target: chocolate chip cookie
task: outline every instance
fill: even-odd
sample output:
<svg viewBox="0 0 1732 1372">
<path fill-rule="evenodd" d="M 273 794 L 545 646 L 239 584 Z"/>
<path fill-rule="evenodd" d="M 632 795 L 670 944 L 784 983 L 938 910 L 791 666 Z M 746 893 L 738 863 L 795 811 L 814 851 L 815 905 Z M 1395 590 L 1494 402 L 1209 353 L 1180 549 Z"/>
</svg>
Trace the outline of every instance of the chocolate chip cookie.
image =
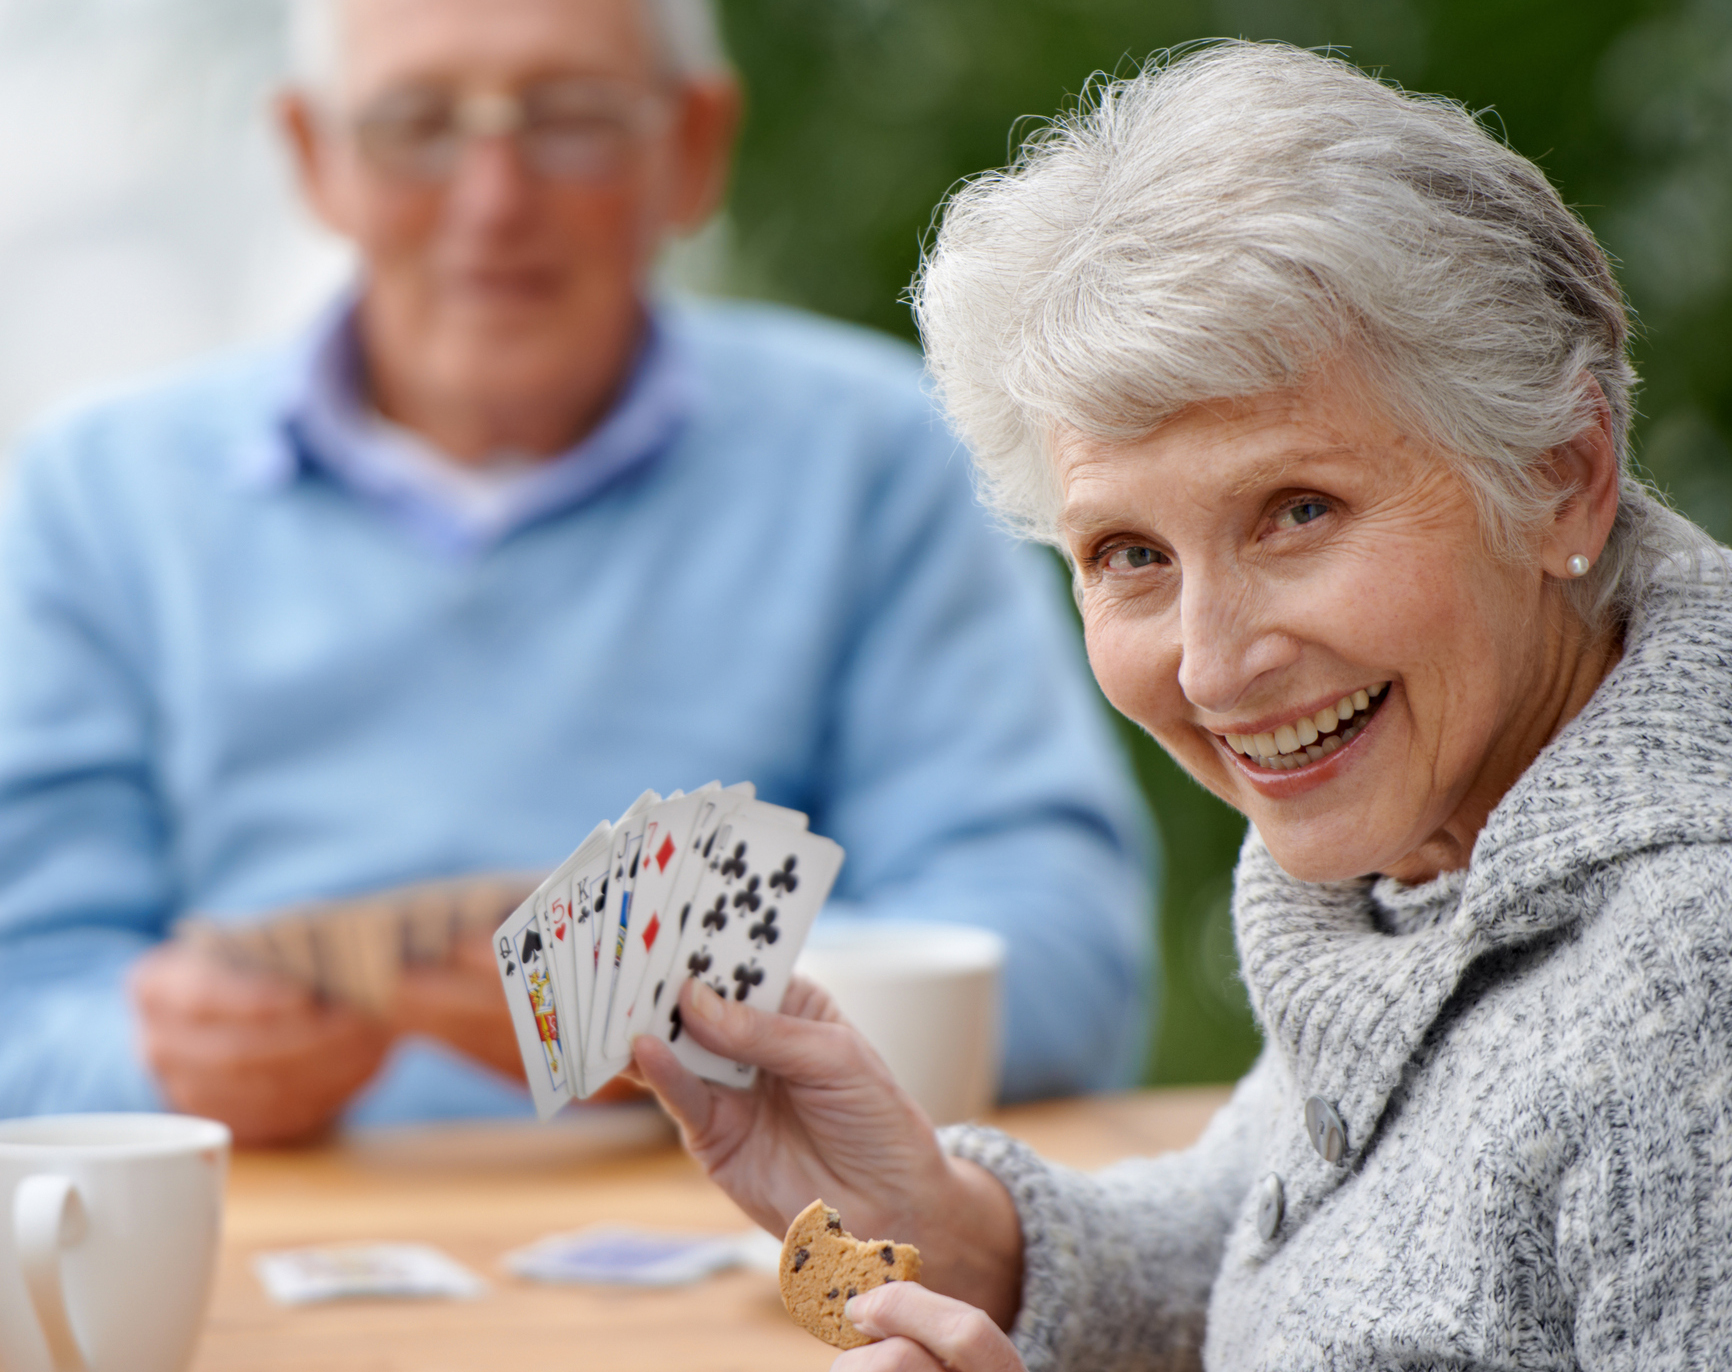
<svg viewBox="0 0 1732 1372">
<path fill-rule="evenodd" d="M 922 1260 L 915 1246 L 880 1240 L 858 1241 L 842 1229 L 839 1213 L 816 1199 L 794 1219 L 787 1233 L 781 1257 L 779 1281 L 784 1305 L 796 1322 L 827 1343 L 845 1349 L 872 1343 L 846 1320 L 842 1311 L 849 1297 L 892 1280 L 919 1280 Z"/>
</svg>

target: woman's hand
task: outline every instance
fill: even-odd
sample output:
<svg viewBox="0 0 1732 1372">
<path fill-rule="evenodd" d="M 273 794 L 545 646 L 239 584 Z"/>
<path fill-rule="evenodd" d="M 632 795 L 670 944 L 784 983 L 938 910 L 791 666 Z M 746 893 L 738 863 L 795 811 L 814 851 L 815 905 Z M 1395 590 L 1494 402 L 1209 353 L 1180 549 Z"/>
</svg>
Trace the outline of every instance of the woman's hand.
<svg viewBox="0 0 1732 1372">
<path fill-rule="evenodd" d="M 928 1117 L 894 1081 L 885 1065 L 814 984 L 795 978 L 778 1015 L 727 1002 L 694 979 L 683 984 L 680 1004 L 682 1027 L 700 1044 L 723 1056 L 761 1068 L 754 1087 L 745 1091 L 717 1086 L 685 1071 L 667 1045 L 645 1036 L 634 1041 L 636 1066 L 679 1123 L 688 1148 L 715 1181 L 758 1223 L 778 1235 L 809 1202 L 820 1197 L 840 1211 L 845 1226 L 863 1237 L 889 1237 L 921 1248 L 926 1284 L 968 1300 L 1007 1326 L 1021 1301 L 1021 1228 L 1009 1194 L 985 1170 L 944 1155 Z"/>
<path fill-rule="evenodd" d="M 843 1353 L 834 1363 L 832 1372 L 984 1372 L 1024 1372 L 1024 1365 L 1006 1333 L 983 1311 L 914 1283 L 890 1283 L 850 1299 L 844 1312 L 856 1329 L 882 1341 Z"/>
</svg>

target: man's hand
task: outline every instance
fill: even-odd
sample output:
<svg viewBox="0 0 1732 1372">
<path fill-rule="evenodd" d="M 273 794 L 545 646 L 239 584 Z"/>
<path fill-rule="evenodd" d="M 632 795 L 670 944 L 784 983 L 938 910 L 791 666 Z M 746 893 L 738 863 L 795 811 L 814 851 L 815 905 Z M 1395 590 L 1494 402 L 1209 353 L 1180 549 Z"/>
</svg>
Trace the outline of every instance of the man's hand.
<svg viewBox="0 0 1732 1372">
<path fill-rule="evenodd" d="M 310 993 L 284 980 L 231 968 L 185 945 L 168 942 L 143 955 L 130 976 L 130 991 L 140 1022 L 143 1053 L 169 1103 L 175 1110 L 216 1119 L 228 1125 L 240 1145 L 269 1145 L 303 1141 L 325 1128 L 379 1068 L 392 1038 L 387 1026 L 353 1009 L 320 1004 Z"/>
<path fill-rule="evenodd" d="M 838 1208 L 848 1229 L 914 1243 L 922 1250 L 924 1283 L 965 1300 L 1007 1327 L 1021 1302 L 1021 1227 L 1009 1194 L 987 1171 L 942 1153 L 930 1122 L 859 1034 L 843 1020 L 826 994 L 812 983 L 795 978 L 778 1015 L 723 1000 L 695 979 L 683 984 L 680 1001 L 682 1026 L 698 1043 L 728 1058 L 761 1068 L 752 1090 L 716 1086 L 685 1070 L 666 1043 L 643 1035 L 634 1040 L 635 1066 L 680 1124 L 688 1149 L 712 1177 L 753 1219 L 775 1235 L 784 1232 L 793 1215 L 817 1197 Z"/>
<path fill-rule="evenodd" d="M 446 965 L 405 969 L 393 1002 L 389 1025 L 396 1034 L 420 1034 L 440 1041 L 517 1082 L 524 1081 L 523 1063 L 495 961 L 490 935 L 482 931 L 458 940 Z M 588 1103 L 604 1103 L 639 1096 L 641 1089 L 621 1077 L 588 1098 Z M 575 1044 L 577 1036 L 564 1029 L 568 1047 Z"/>
<path fill-rule="evenodd" d="M 436 1039 L 517 1082 L 524 1081 L 524 1072 L 511 1018 L 492 951 L 490 934 L 476 931 L 458 940 L 443 965 L 406 968 L 398 983 L 391 1008 L 390 1027 L 397 1034 L 417 1034 Z"/>
<path fill-rule="evenodd" d="M 1009 1338 L 985 1312 L 911 1282 L 900 1282 L 881 1286 L 848 1300 L 844 1313 L 858 1331 L 882 1341 L 845 1352 L 833 1364 L 832 1372 L 1025 1372 L 1024 1365 Z"/>
</svg>

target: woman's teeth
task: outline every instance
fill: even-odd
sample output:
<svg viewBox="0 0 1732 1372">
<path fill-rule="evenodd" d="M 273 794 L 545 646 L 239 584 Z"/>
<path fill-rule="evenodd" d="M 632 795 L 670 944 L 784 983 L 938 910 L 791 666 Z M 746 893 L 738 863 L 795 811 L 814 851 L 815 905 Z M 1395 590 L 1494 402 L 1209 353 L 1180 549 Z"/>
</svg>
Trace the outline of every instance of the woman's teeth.
<svg viewBox="0 0 1732 1372">
<path fill-rule="evenodd" d="M 1278 727 L 1273 731 L 1254 735 L 1226 734 L 1224 739 L 1234 751 L 1271 770 L 1290 770 L 1318 760 L 1337 750 L 1359 732 L 1368 718 L 1372 700 L 1380 698 L 1388 687 L 1386 682 L 1358 690 L 1312 715 Z"/>
</svg>

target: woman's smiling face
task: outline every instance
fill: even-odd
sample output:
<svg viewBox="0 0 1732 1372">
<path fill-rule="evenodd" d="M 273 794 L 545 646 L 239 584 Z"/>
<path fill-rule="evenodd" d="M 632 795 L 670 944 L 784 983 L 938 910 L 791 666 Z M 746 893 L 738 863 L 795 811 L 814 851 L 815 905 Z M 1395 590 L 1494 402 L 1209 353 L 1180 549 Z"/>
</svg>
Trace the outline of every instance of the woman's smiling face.
<svg viewBox="0 0 1732 1372">
<path fill-rule="evenodd" d="M 1327 381 L 1295 393 L 1187 411 L 1142 441 L 1119 445 L 1074 436 L 1057 448 L 1065 540 L 1076 565 L 1090 661 L 1113 705 L 1148 729 L 1198 781 L 1251 819 L 1285 870 L 1319 882 L 1380 872 L 1415 881 L 1464 863 L 1485 816 L 1555 730 L 1572 685 L 1565 617 L 1540 568 L 1514 565 L 1488 554 L 1475 502 L 1443 456 L 1403 436 L 1344 387 Z"/>
</svg>

